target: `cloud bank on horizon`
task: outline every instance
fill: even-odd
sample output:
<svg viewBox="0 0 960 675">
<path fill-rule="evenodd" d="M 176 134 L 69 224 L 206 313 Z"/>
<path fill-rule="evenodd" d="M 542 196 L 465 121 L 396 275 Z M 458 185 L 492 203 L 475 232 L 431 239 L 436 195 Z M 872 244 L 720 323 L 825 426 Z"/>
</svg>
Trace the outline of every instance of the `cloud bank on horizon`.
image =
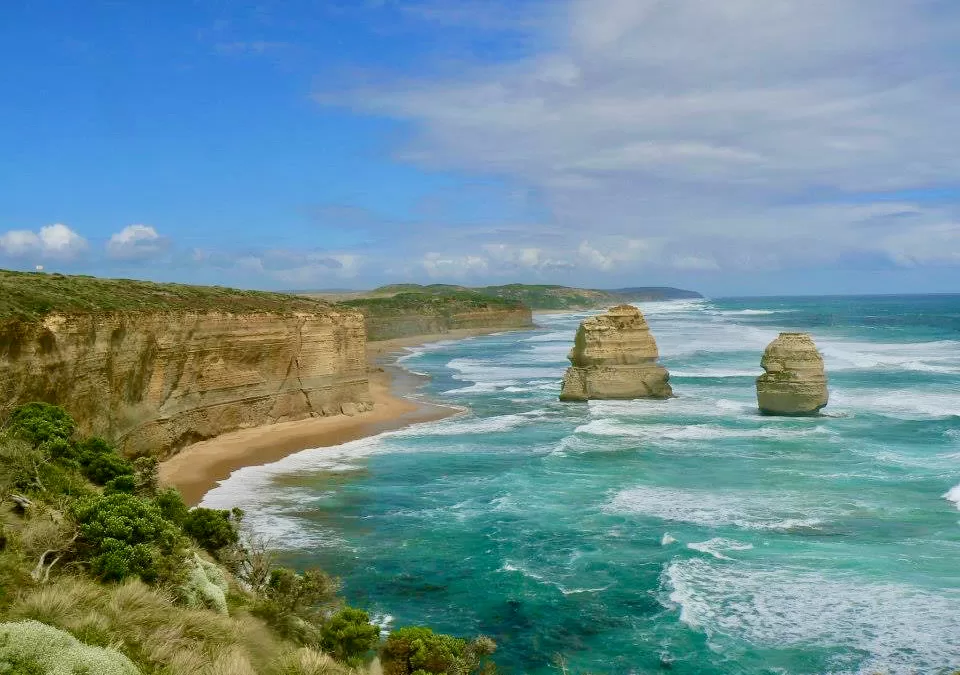
<svg viewBox="0 0 960 675">
<path fill-rule="evenodd" d="M 220 18 L 201 38 L 207 58 L 241 69 L 268 69 L 272 76 L 298 83 L 286 104 L 294 108 L 312 100 L 313 113 L 343 139 L 371 135 L 374 148 L 359 141 L 345 149 L 361 187 L 328 190 L 313 184 L 290 196 L 289 215 L 278 219 L 259 203 L 244 210 L 261 216 L 240 226 L 208 218 L 180 231 L 175 218 L 148 220 L 128 209 L 130 221 L 90 227 L 19 221 L 0 210 L 0 261 L 24 265 L 48 260 L 107 271 L 131 264 L 154 275 L 280 287 L 357 287 L 402 280 L 484 283 L 518 281 L 607 286 L 666 283 L 735 292 L 783 291 L 767 281 L 784 278 L 796 292 L 831 289 L 891 291 L 901 279 L 913 290 L 956 290 L 960 275 L 960 131 L 955 112 L 960 106 L 960 5 L 942 0 L 570 0 L 563 2 L 381 0 L 364 4 L 328 3 L 314 13 L 299 3 L 275 4 L 254 22 Z M 335 24 L 343 35 L 338 44 L 319 47 L 310 26 Z M 271 142 L 296 146 L 310 129 L 290 128 L 288 136 L 273 130 Z M 268 156 L 257 141 L 239 156 L 254 166 Z M 283 218 L 297 218 L 297 237 L 278 243 Z M 337 64 L 320 78 L 290 64 Z M 377 179 L 375 164 L 400 172 L 395 185 Z M 71 224 L 69 209 L 58 208 L 56 219 Z M 367 123 L 387 125 L 370 132 Z"/>
</svg>

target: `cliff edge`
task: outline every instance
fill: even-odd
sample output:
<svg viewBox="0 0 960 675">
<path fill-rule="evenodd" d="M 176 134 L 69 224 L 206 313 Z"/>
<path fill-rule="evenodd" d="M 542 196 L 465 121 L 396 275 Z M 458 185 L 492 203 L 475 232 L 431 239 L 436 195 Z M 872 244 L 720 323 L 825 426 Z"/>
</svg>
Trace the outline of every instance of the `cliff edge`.
<svg viewBox="0 0 960 675">
<path fill-rule="evenodd" d="M 670 398 L 672 394 L 667 370 L 657 363 L 659 355 L 656 343 L 640 310 L 630 305 L 619 305 L 600 315 L 582 321 L 575 336 L 575 344 L 568 356 L 572 365 L 565 373 L 559 398 L 563 401 L 582 401 L 594 399 Z"/>
<path fill-rule="evenodd" d="M 281 294 L 168 284 L 0 271 L 0 404 L 5 410 L 34 399 L 61 405 L 76 419 L 81 432 L 111 438 L 129 455 L 149 454 L 164 458 L 188 444 L 234 430 L 321 415 L 351 414 L 371 408 L 366 371 L 364 322 L 360 312 Z"/>
<path fill-rule="evenodd" d="M 768 345 L 761 360 L 765 373 L 757 379 L 757 395 L 759 407 L 762 413 L 772 415 L 814 415 L 828 404 L 828 391 L 823 359 L 809 334 L 784 332 Z"/>
</svg>

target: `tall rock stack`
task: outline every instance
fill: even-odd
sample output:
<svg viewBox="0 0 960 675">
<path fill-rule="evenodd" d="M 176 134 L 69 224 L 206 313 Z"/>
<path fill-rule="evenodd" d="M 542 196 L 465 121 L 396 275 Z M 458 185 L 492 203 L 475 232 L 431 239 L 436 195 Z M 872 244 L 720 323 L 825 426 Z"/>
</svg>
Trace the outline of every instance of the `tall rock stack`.
<svg viewBox="0 0 960 675">
<path fill-rule="evenodd" d="M 565 373 L 560 396 L 561 401 L 583 401 L 593 399 L 630 399 L 645 398 L 664 399 L 672 396 L 668 371 L 657 363 L 658 355 L 657 345 L 641 312 L 631 305 L 619 305 L 600 315 L 583 320 L 576 334 L 575 344 L 568 357 L 572 365 Z"/>
<path fill-rule="evenodd" d="M 828 404 L 828 391 L 823 359 L 811 337 L 805 333 L 783 333 L 768 345 L 761 360 L 765 373 L 757 379 L 757 397 L 760 410 L 764 414 L 793 416 L 814 415 Z"/>
</svg>

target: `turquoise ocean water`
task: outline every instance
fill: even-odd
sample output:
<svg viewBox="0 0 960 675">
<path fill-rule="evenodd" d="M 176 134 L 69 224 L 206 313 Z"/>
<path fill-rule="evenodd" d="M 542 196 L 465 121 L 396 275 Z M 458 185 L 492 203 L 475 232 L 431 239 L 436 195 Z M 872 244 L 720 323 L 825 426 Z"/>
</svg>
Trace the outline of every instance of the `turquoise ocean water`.
<svg viewBox="0 0 960 675">
<path fill-rule="evenodd" d="M 552 674 L 559 653 L 575 673 L 938 673 L 960 664 L 960 295 L 935 297 L 764 299 L 641 303 L 675 387 L 675 400 L 562 404 L 556 401 L 567 352 L 581 315 L 541 315 L 540 329 L 437 344 L 411 351 L 402 365 L 432 377 L 423 395 L 469 409 L 464 415 L 326 449 L 300 453 L 270 466 L 242 469 L 206 497 L 205 505 L 244 507 L 252 526 L 271 537 L 292 565 L 319 565 L 344 578 L 347 598 L 377 615 L 387 628 L 417 621 L 460 635 L 488 634 L 499 642 L 498 661 L 508 673 Z M 824 417 L 794 420 L 758 416 L 753 385 L 763 347 L 782 330 L 811 331 L 825 357 L 832 395 Z"/>
</svg>

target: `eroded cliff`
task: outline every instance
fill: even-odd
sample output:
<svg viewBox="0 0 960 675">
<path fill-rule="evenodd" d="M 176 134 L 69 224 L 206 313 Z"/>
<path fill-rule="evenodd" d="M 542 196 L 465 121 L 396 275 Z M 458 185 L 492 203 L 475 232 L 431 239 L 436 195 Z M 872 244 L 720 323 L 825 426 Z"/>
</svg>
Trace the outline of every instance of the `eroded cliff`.
<svg viewBox="0 0 960 675">
<path fill-rule="evenodd" d="M 642 314 L 635 306 L 620 305 L 610 309 L 607 313 L 588 318 L 581 323 L 575 337 L 575 344 L 568 357 L 572 365 L 565 373 L 559 399 L 566 401 L 578 401 L 601 399 L 670 398 L 672 394 L 667 370 L 657 363 L 659 355 L 656 343 Z"/>
<path fill-rule="evenodd" d="M 363 313 L 366 323 L 368 340 L 376 341 L 415 336 L 441 334 L 460 329 L 488 329 L 493 331 L 533 327 L 532 311 L 518 302 L 486 297 L 467 291 L 429 293 L 417 292 L 406 292 L 387 297 L 373 297 L 346 301 L 340 305 L 354 308 Z"/>
<path fill-rule="evenodd" d="M 6 408 L 36 399 L 62 405 L 75 417 L 83 433 L 101 435 L 117 442 L 128 455 L 151 454 L 163 458 L 190 443 L 237 429 L 308 417 L 364 410 L 371 406 L 366 373 L 364 322 L 358 311 L 331 310 L 310 312 L 132 311 L 85 313 L 50 313 L 36 320 L 8 319 L 0 325 L 0 400 Z"/>
</svg>

